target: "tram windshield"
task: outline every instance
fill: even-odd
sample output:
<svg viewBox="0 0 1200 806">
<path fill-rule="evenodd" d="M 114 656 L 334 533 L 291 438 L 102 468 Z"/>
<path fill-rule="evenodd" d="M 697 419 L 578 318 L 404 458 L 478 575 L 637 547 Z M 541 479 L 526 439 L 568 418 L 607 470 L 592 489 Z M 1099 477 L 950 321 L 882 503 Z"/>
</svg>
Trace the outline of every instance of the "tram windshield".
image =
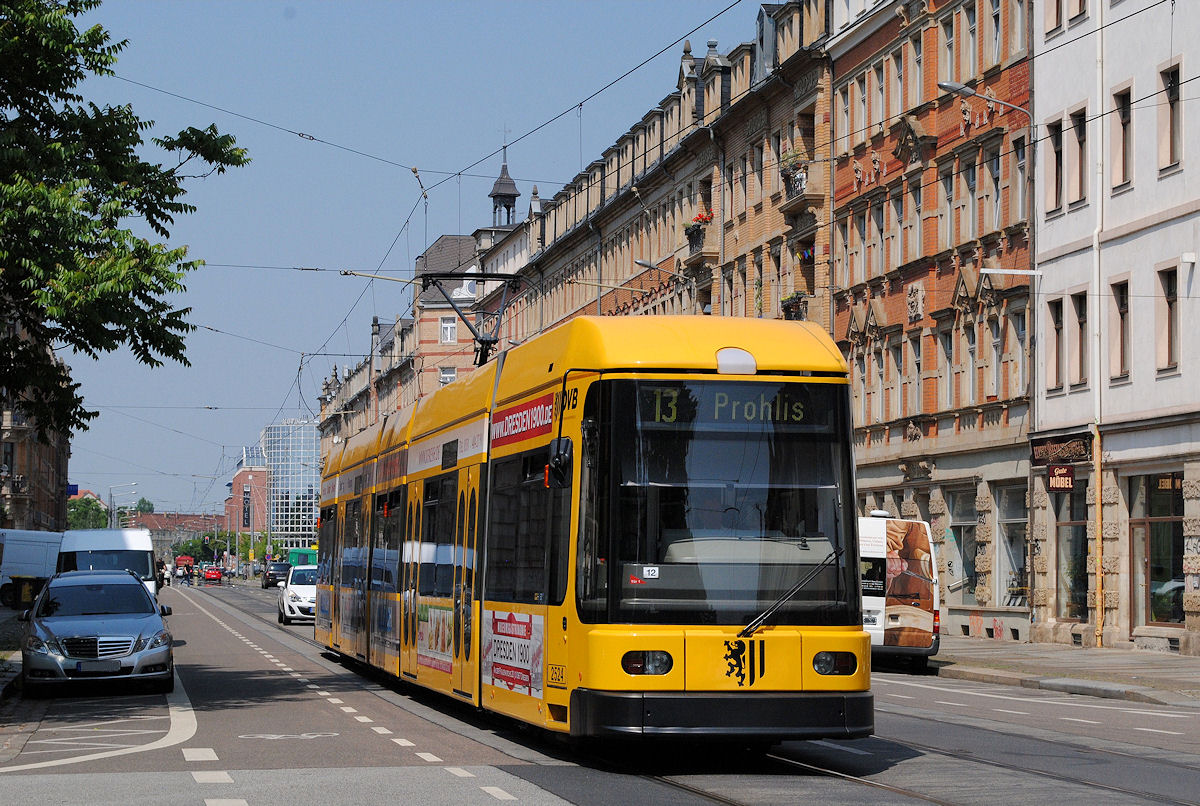
<svg viewBox="0 0 1200 806">
<path fill-rule="evenodd" d="M 846 386 L 809 382 L 603 381 L 591 389 L 585 408 L 578 586 L 581 614 L 589 620 L 652 623 L 746 624 L 816 569 L 812 579 L 779 607 L 768 624 L 845 624 L 855 606 L 853 551 L 843 551 L 839 560 L 819 569 L 823 561 L 853 538 L 853 498 Z"/>
</svg>

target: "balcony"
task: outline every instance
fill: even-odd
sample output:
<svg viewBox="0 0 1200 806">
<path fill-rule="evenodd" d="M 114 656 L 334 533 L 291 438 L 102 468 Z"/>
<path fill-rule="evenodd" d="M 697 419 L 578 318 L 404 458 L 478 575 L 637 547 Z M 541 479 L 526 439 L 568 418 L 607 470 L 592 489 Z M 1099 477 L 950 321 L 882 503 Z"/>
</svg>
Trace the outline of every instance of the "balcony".
<svg viewBox="0 0 1200 806">
<path fill-rule="evenodd" d="M 820 206 L 825 198 L 828 186 L 826 164 L 814 162 L 800 164 L 792 171 L 780 171 L 781 180 L 785 189 L 785 197 L 779 208 L 782 213 L 789 216 L 798 215 L 811 208 Z"/>
<path fill-rule="evenodd" d="M 694 268 L 706 265 L 714 265 L 718 259 L 718 240 L 717 227 L 710 224 L 692 224 L 684 229 L 688 244 L 688 253 L 683 262 L 689 268 Z"/>
</svg>

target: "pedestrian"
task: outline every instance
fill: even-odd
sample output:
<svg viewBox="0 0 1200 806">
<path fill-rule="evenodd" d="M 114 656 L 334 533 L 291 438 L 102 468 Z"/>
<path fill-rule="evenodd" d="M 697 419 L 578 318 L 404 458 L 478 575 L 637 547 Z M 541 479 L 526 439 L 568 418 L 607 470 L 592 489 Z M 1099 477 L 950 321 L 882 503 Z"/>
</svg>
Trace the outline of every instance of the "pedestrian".
<svg viewBox="0 0 1200 806">
<path fill-rule="evenodd" d="M 184 584 L 190 587 L 193 585 L 193 566 L 188 564 L 185 568 Z"/>
</svg>

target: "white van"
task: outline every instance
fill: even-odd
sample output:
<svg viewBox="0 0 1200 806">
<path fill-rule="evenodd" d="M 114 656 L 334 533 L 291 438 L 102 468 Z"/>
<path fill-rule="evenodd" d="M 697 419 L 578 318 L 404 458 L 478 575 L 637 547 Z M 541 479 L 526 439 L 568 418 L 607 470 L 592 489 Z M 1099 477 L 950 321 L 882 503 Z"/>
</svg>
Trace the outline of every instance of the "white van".
<svg viewBox="0 0 1200 806">
<path fill-rule="evenodd" d="M 875 510 L 870 517 L 858 518 L 864 630 L 870 634 L 873 654 L 908 656 L 916 668 L 925 668 L 929 657 L 937 653 L 940 641 L 940 601 L 937 566 L 928 522 L 893 518 L 885 512 Z"/>
<path fill-rule="evenodd" d="M 152 540 L 148 529 L 92 529 L 88 530 L 68 530 L 64 533 L 58 557 L 57 571 L 87 570 L 131 570 L 139 576 L 152 596 L 157 596 L 157 588 Z"/>
<path fill-rule="evenodd" d="M 45 580 L 54 574 L 63 532 L 0 529 L 0 604 L 11 607 L 17 600 L 18 592 L 12 583 L 12 577 L 28 577 Z"/>
</svg>

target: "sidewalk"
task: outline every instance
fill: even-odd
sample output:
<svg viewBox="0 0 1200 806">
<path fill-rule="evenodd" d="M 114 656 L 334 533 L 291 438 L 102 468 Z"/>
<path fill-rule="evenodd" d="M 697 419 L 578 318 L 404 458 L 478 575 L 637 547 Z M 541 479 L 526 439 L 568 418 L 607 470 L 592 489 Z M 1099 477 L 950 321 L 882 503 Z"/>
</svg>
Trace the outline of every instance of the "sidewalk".
<svg viewBox="0 0 1200 806">
<path fill-rule="evenodd" d="M 24 626 L 18 619 L 20 611 L 8 608 L 0 607 L 0 702 L 11 695 L 14 682 L 19 675 L 21 666 L 21 659 L 19 644 Z"/>
<path fill-rule="evenodd" d="M 930 666 L 941 677 L 962 679 L 1180 707 L 1200 708 L 1200 657 L 1184 656 L 1172 653 L 1140 650 L 1082 648 L 1061 644 L 1021 643 L 942 635 L 939 655 L 930 659 Z"/>
</svg>

